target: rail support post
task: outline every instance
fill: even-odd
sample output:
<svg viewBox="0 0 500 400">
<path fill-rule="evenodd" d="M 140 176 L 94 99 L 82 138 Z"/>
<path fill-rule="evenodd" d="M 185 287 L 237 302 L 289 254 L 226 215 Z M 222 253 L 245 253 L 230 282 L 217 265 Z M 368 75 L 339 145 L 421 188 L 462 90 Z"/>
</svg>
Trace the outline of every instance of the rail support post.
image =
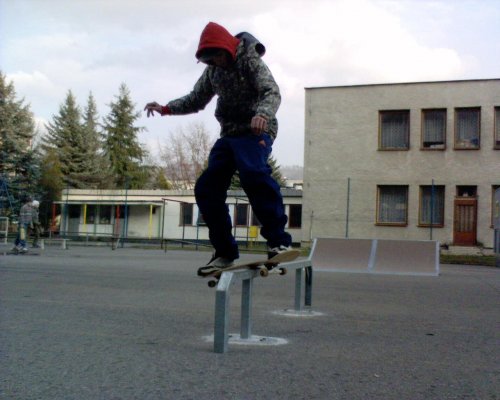
<svg viewBox="0 0 500 400">
<path fill-rule="evenodd" d="M 240 333 L 241 339 L 248 339 L 251 337 L 252 329 L 251 323 L 252 319 L 252 306 L 253 278 L 242 280 L 242 286 L 241 309 L 241 324 Z"/>
<path fill-rule="evenodd" d="M 227 351 L 228 346 L 230 311 L 229 309 L 230 295 L 229 287 L 233 278 L 233 273 L 227 272 L 222 275 L 216 293 L 214 336 L 214 352 L 219 353 L 223 353 Z"/>
<path fill-rule="evenodd" d="M 252 343 L 252 340 L 258 340 L 262 343 L 271 344 L 283 344 L 283 339 L 268 337 L 252 336 L 252 308 L 254 279 L 259 276 L 259 271 L 248 269 L 223 272 L 216 288 L 215 309 L 214 344 L 214 353 L 224 353 L 228 351 L 229 337 L 230 313 L 230 288 L 233 283 L 242 281 L 240 332 L 240 343 Z M 310 311 L 303 311 L 304 306 L 310 307 L 312 303 L 312 275 L 313 271 L 312 267 L 311 260 L 306 260 L 281 264 L 281 266 L 290 270 L 295 270 L 295 308 L 294 312 L 298 314 Z M 304 301 L 303 303 L 302 294 L 305 290 Z M 237 342 L 234 337 L 233 343 Z"/>
</svg>

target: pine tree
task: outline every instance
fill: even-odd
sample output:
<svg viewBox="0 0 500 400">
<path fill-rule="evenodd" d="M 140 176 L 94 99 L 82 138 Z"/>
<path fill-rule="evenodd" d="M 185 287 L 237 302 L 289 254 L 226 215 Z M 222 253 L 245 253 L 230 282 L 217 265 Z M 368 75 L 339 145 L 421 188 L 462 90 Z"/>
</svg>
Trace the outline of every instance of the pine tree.
<svg viewBox="0 0 500 400">
<path fill-rule="evenodd" d="M 82 121 L 81 111 L 76 102 L 74 95 L 69 91 L 64 103 L 60 107 L 58 115 L 53 116 L 53 121 L 46 126 L 48 131 L 43 148 L 46 152 L 49 149 L 54 150 L 58 157 L 65 186 L 73 188 L 85 188 L 87 185 L 86 181 L 88 178 L 86 160 L 86 148 L 84 128 Z"/>
<path fill-rule="evenodd" d="M 36 150 L 28 148 L 18 156 L 18 165 L 16 169 L 16 173 L 11 181 L 13 186 L 17 191 L 19 193 L 24 193 L 32 197 L 38 197 L 41 191 L 38 186 L 40 177 L 40 166 L 39 157 Z"/>
<path fill-rule="evenodd" d="M 17 100 L 14 86 L 12 82 L 8 83 L 5 76 L 0 72 L 0 178 L 3 179 L 9 188 L 10 194 L 14 199 L 15 203 L 13 205 L 15 208 L 19 206 L 18 201 L 22 195 L 36 195 L 38 172 L 38 165 L 36 155 L 31 145 L 35 132 L 35 125 L 33 116 L 29 106 L 24 104 L 24 99 Z M 10 210 L 10 212 L 17 212 L 17 210 Z"/>
<path fill-rule="evenodd" d="M 49 149 L 43 154 L 40 171 L 40 185 L 44 192 L 44 200 L 50 203 L 60 199 L 64 184 L 61 164 L 59 158 L 55 149 Z"/>
<path fill-rule="evenodd" d="M 285 187 L 286 183 L 281 173 L 279 164 L 278 164 L 276 159 L 271 155 L 269 158 L 268 163 L 269 165 L 272 169 L 272 176 L 276 181 L 279 185 L 281 187 Z"/>
<path fill-rule="evenodd" d="M 165 174 L 164 168 L 156 167 L 155 166 L 152 176 L 152 189 L 169 190 L 173 189 L 173 185 L 172 184 L 167 178 Z"/>
<path fill-rule="evenodd" d="M 99 118 L 96 103 L 91 92 L 88 98 L 87 105 L 84 111 L 83 118 L 83 135 L 86 146 L 84 150 L 85 156 L 83 161 L 86 178 L 86 186 L 90 188 L 105 188 L 108 184 L 110 176 L 109 173 L 109 165 L 103 152 L 103 137 L 98 120 Z"/>
<path fill-rule="evenodd" d="M 148 181 L 148 173 L 147 169 L 141 167 L 142 161 L 146 154 L 146 152 L 138 141 L 137 134 L 146 128 L 135 126 L 135 122 L 141 116 L 140 112 L 135 112 L 135 106 L 132 102 L 129 91 L 126 85 L 122 84 L 119 89 L 119 94 L 114 102 L 110 103 L 110 113 L 104 119 L 105 142 L 104 146 L 106 154 L 110 162 L 110 168 L 113 173 L 116 186 L 122 188 L 126 187 L 131 188 L 140 188 Z"/>
<path fill-rule="evenodd" d="M 39 156 L 40 162 L 40 173 L 39 186 L 41 193 L 37 198 L 41 203 L 39 213 L 40 220 L 43 226 L 49 227 L 49 222 L 52 216 L 52 204 L 56 201 L 61 199 L 62 190 L 65 186 L 63 180 L 63 175 L 61 169 L 61 164 L 55 149 L 49 149 Z"/>
<path fill-rule="evenodd" d="M 276 159 L 271 155 L 268 160 L 268 164 L 272 169 L 272 173 L 271 175 L 276 181 L 280 187 L 285 187 L 285 180 L 282 175 L 280 171 L 280 167 L 277 163 Z M 238 170 L 237 170 L 231 179 L 230 189 L 233 190 L 242 189 Z"/>
</svg>

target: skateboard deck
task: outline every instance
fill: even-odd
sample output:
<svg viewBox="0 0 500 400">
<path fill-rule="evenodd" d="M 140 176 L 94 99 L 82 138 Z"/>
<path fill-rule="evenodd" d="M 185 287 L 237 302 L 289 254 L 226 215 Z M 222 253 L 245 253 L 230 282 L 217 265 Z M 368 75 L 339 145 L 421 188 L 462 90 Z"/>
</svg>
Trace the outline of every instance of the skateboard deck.
<svg viewBox="0 0 500 400">
<path fill-rule="evenodd" d="M 9 250 L 5 252 L 3 253 L 5 254 L 10 255 L 14 255 L 35 256 L 39 256 L 41 252 L 27 251 Z"/>
<path fill-rule="evenodd" d="M 280 263 L 293 261 L 300 256 L 300 250 L 290 250 L 285 252 L 277 254 L 277 255 L 269 259 L 264 259 L 237 264 L 227 268 L 219 269 L 211 273 L 203 276 L 213 278 L 208 283 L 208 287 L 215 287 L 221 276 L 224 272 L 242 269 L 250 269 L 259 270 L 262 277 L 267 277 L 272 269 L 276 268 Z M 286 268 L 277 268 L 279 275 L 286 275 Z"/>
<path fill-rule="evenodd" d="M 24 251 L 10 248 L 2 251 L 0 251 L 1 252 L 6 255 L 40 255 L 40 248 L 28 248 L 30 249 Z"/>
</svg>

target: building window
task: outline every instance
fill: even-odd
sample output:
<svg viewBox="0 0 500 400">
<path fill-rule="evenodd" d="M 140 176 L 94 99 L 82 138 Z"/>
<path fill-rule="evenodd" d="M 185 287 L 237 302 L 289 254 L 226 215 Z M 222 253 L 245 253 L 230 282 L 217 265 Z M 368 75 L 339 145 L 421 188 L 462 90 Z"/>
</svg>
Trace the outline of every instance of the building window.
<svg viewBox="0 0 500 400">
<path fill-rule="evenodd" d="M 420 186 L 419 226 L 435 226 L 440 227 L 444 226 L 444 220 L 445 186 Z"/>
<path fill-rule="evenodd" d="M 248 204 L 236 204 L 235 207 L 235 225 L 238 226 L 248 226 L 248 216 L 249 208 Z"/>
<path fill-rule="evenodd" d="M 288 224 L 289 228 L 301 228 L 302 209 L 302 205 L 298 204 L 296 205 L 289 205 L 289 220 Z"/>
<path fill-rule="evenodd" d="M 181 212 L 180 225 L 192 225 L 193 223 L 193 204 L 187 203 L 181 203 Z"/>
<path fill-rule="evenodd" d="M 84 209 L 80 210 L 82 206 L 78 204 L 69 204 L 64 205 L 63 203 L 63 214 L 67 213 L 68 217 L 72 219 L 75 218 L 80 218 L 80 211 L 81 211 L 83 216 L 83 210 Z"/>
<path fill-rule="evenodd" d="M 409 122 L 410 110 L 404 110 L 402 111 L 380 111 L 379 116 L 379 150 L 409 150 Z"/>
<path fill-rule="evenodd" d="M 408 208 L 408 186 L 398 185 L 399 186 L 383 185 L 378 187 L 376 224 L 380 225 L 407 226 Z"/>
<path fill-rule="evenodd" d="M 87 205 L 86 208 L 86 214 L 84 214 L 84 219 L 86 219 L 82 222 L 85 224 L 94 224 L 96 221 L 96 212 L 97 210 L 96 205 Z"/>
<path fill-rule="evenodd" d="M 480 108 L 459 108 L 455 110 L 455 149 L 480 149 Z"/>
<path fill-rule="evenodd" d="M 500 107 L 495 107 L 494 114 L 494 148 L 496 149 L 500 149 Z"/>
<path fill-rule="evenodd" d="M 422 110 L 422 149 L 439 150 L 445 149 L 446 139 L 446 126 L 447 114 L 446 109 L 431 109 L 431 110 Z"/>
<path fill-rule="evenodd" d="M 112 210 L 110 205 L 100 205 L 99 208 L 99 223 L 102 224 L 110 224 L 111 222 L 111 214 Z"/>
<path fill-rule="evenodd" d="M 202 212 L 198 212 L 197 225 L 200 226 L 206 226 L 206 223 L 202 214 L 200 213 Z"/>
</svg>

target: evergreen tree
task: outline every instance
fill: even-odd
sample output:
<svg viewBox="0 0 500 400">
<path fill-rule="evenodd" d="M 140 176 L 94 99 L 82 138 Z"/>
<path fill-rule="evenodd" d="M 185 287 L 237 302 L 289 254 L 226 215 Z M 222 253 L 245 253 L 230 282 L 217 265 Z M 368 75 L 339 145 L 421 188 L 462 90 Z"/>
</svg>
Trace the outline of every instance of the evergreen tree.
<svg viewBox="0 0 500 400">
<path fill-rule="evenodd" d="M 146 152 L 138 141 L 137 134 L 145 129 L 144 128 L 135 126 L 135 122 L 141 116 L 140 112 L 135 111 L 135 106 L 132 102 L 129 91 L 126 85 L 122 84 L 119 89 L 119 94 L 114 102 L 110 103 L 110 113 L 104 119 L 105 142 L 104 146 L 105 152 L 110 162 L 110 168 L 113 173 L 116 186 L 120 188 L 140 188 L 144 186 L 148 180 L 148 173 L 147 169 L 141 167 L 142 160 L 146 156 Z"/>
<path fill-rule="evenodd" d="M 88 175 L 86 159 L 87 156 L 84 127 L 80 108 L 76 103 L 74 95 L 69 91 L 64 103 L 60 107 L 59 114 L 53 116 L 53 121 L 46 126 L 48 131 L 43 148 L 46 152 L 50 149 L 54 150 L 59 160 L 65 186 L 73 188 L 85 188 L 87 184 Z"/>
<path fill-rule="evenodd" d="M 86 173 L 86 186 L 92 188 L 105 188 L 108 184 L 110 176 L 108 172 L 109 166 L 102 150 L 103 146 L 103 137 L 98 120 L 98 115 L 96 103 L 91 92 L 88 98 L 87 105 L 84 111 L 83 118 L 83 138 L 86 145 L 84 152 L 85 156 L 83 162 L 83 166 Z"/>
<path fill-rule="evenodd" d="M 275 158 L 271 155 L 268 160 L 268 164 L 272 169 L 272 176 L 276 181 L 280 187 L 285 187 L 285 180 L 280 172 L 280 168 Z M 238 170 L 231 179 L 230 189 L 233 190 L 242 189 Z"/>
<path fill-rule="evenodd" d="M 36 155 L 32 148 L 31 144 L 35 134 L 35 126 L 34 119 L 29 106 L 24 104 L 24 99 L 17 100 L 14 86 L 12 82 L 8 83 L 5 76 L 0 72 L 0 179 L 3 179 L 9 188 L 10 195 L 15 199 L 13 205 L 16 209 L 19 205 L 18 201 L 22 195 L 35 195 L 37 187 L 38 167 Z M 7 214 L 5 207 L 1 212 Z M 17 209 L 8 211 L 17 213 Z"/>
<path fill-rule="evenodd" d="M 42 196 L 37 200 L 41 200 L 40 212 L 39 216 L 42 223 L 45 227 L 49 227 L 49 222 L 52 217 L 52 204 L 56 201 L 61 199 L 62 191 L 65 186 L 61 169 L 61 164 L 55 149 L 48 148 L 41 157 L 40 168 L 40 176 L 39 185 L 42 191 Z"/>
<path fill-rule="evenodd" d="M 55 149 L 48 148 L 41 159 L 40 178 L 40 185 L 44 192 L 43 198 L 46 202 L 51 203 L 61 198 L 61 194 L 64 187 L 64 183 L 61 164 L 59 158 Z"/>
<path fill-rule="evenodd" d="M 173 185 L 172 184 L 167 178 L 165 174 L 164 168 L 156 167 L 152 175 L 152 189 L 169 190 L 173 189 Z"/>
<path fill-rule="evenodd" d="M 271 155 L 268 161 L 269 166 L 272 168 L 272 176 L 276 181 L 279 185 L 281 187 L 285 187 L 286 183 L 281 173 L 279 164 L 278 164 L 276 159 Z"/>
<path fill-rule="evenodd" d="M 12 187 L 19 193 L 24 193 L 35 198 L 40 196 L 41 192 L 39 187 L 40 173 L 40 166 L 39 157 L 36 151 L 29 147 L 18 156 L 18 165 L 14 176 L 11 181 L 12 183 Z"/>
</svg>

